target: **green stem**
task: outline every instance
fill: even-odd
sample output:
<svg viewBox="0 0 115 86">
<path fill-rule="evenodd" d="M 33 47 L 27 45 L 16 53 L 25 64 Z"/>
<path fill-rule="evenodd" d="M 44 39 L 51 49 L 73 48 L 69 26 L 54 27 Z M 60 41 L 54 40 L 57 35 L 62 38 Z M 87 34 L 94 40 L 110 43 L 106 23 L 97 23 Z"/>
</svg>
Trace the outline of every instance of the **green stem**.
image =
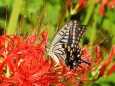
<svg viewBox="0 0 115 86">
<path fill-rule="evenodd" d="M 91 31 L 90 38 L 90 42 L 94 43 L 96 35 L 96 27 L 97 23 L 96 18 L 95 20 L 92 26 L 93 26 Z"/>
<path fill-rule="evenodd" d="M 10 70 L 8 64 L 6 67 L 7 71 L 6 69 L 6 75 L 5 76 L 9 78 L 10 76 Z"/>
<path fill-rule="evenodd" d="M 93 0 L 88 2 L 90 3 L 88 4 L 92 5 L 92 6 L 87 9 L 87 12 L 86 17 L 83 23 L 83 24 L 87 25 L 90 19 L 95 7 L 95 6 L 91 4 L 93 4 L 94 1 Z"/>
<path fill-rule="evenodd" d="M 7 33 L 5 34 L 9 35 L 13 35 L 15 33 L 18 19 L 19 15 L 22 2 L 22 0 L 15 0 L 15 3 L 14 3 L 12 12 L 9 23 L 7 30 Z M 10 70 L 8 65 L 7 64 L 6 71 L 5 77 L 6 75 L 6 77 L 10 77 Z M 8 47 L 7 44 L 8 46 L 7 42 L 5 47 L 7 48 Z"/>
<path fill-rule="evenodd" d="M 98 7 L 94 9 L 96 10 L 94 11 L 95 13 L 93 16 L 94 21 L 91 29 L 90 37 L 89 41 L 92 42 L 92 45 L 96 39 L 96 29 L 98 18 Z"/>
<path fill-rule="evenodd" d="M 6 72 L 5 76 L 9 78 L 10 76 L 10 70 L 8 65 L 6 65 Z M 9 47 L 8 46 L 7 41 L 5 44 L 5 48 Z M 5 57 L 6 59 L 6 54 Z"/>
<path fill-rule="evenodd" d="M 87 25 L 90 19 L 94 9 L 94 6 L 93 6 L 89 8 L 87 12 L 86 17 L 83 23 L 84 24 L 86 24 Z"/>
<path fill-rule="evenodd" d="M 10 19 L 7 30 L 7 33 L 5 34 L 9 35 L 14 34 L 16 30 L 17 23 L 19 15 L 22 2 L 22 0 L 15 0 L 14 5 L 13 3 L 13 8 Z"/>
</svg>

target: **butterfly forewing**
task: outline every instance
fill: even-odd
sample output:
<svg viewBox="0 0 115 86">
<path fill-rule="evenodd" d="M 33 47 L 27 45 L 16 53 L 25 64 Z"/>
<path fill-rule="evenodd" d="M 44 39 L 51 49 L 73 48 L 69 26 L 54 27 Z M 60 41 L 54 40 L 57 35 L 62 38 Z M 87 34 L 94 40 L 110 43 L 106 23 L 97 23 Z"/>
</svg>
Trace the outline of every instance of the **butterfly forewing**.
<svg viewBox="0 0 115 86">
<path fill-rule="evenodd" d="M 80 23 L 76 20 L 72 20 L 74 21 L 71 21 L 65 24 L 57 33 L 52 42 L 50 46 L 49 53 L 51 56 L 52 58 L 53 56 L 54 60 L 58 58 L 56 57 L 59 56 L 64 60 L 65 60 L 66 65 L 69 65 L 71 69 L 72 68 L 74 68 L 72 67 L 77 65 L 78 64 L 79 66 L 79 61 L 81 58 L 81 51 L 79 47 L 79 42 L 81 38 L 86 30 L 86 26 L 84 25 L 80 25 Z M 56 62 L 59 63 L 59 61 Z"/>
<path fill-rule="evenodd" d="M 67 42 L 68 36 L 69 34 L 69 30 L 72 28 L 69 28 L 73 25 L 73 21 L 70 21 L 70 22 L 66 24 L 58 31 L 51 44 L 51 46 L 52 46 L 58 43 L 62 43 L 59 41 L 66 42 Z M 65 40 L 64 41 L 64 39 L 65 39 Z"/>
</svg>

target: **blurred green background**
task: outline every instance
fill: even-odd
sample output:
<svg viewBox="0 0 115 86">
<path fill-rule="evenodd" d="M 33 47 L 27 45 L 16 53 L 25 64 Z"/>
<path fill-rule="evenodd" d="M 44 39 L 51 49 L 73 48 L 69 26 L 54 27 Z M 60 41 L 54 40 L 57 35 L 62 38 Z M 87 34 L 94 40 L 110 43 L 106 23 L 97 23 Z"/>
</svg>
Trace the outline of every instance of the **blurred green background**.
<svg viewBox="0 0 115 86">
<path fill-rule="evenodd" d="M 49 32 L 49 36 L 48 37 L 49 41 L 49 45 L 58 27 L 58 30 L 66 21 L 67 19 L 68 21 L 73 14 L 71 13 L 74 12 L 74 14 L 78 14 L 77 11 L 76 7 L 79 0 L 71 0 L 73 3 L 73 5 L 70 11 L 68 9 L 69 0 L 0 0 L 0 34 L 1 36 L 4 32 L 8 34 L 12 34 L 27 35 L 32 34 L 31 31 L 35 32 L 37 31 L 39 36 L 39 34 L 40 32 L 46 30 Z M 111 8 L 108 4 L 105 8 L 104 7 L 105 13 L 103 17 L 100 13 L 100 7 L 102 3 L 103 0 L 88 0 L 88 1 L 84 8 L 79 12 L 80 18 L 82 24 L 87 25 L 88 28 L 85 35 L 82 39 L 81 42 L 81 46 L 86 45 L 84 44 L 92 43 L 92 47 L 95 44 L 99 43 L 103 38 L 105 39 L 104 43 L 101 45 L 103 48 L 103 49 L 107 47 L 105 46 L 109 46 L 108 48 L 108 52 L 105 54 L 109 54 L 109 51 L 113 44 L 114 46 L 115 42 L 115 8 Z M 115 86 L 115 82 L 114 77 L 115 79 L 115 73 L 112 74 L 112 75 L 107 78 L 102 78 L 95 83 L 94 86 Z M 83 0 L 80 1 L 83 2 Z M 109 4 L 109 3 L 110 2 L 106 3 Z M 112 40 L 112 41 L 109 40 L 113 39 Z M 107 0 L 110 1 L 112 0 Z M 12 15 L 12 19 L 11 17 Z"/>
</svg>

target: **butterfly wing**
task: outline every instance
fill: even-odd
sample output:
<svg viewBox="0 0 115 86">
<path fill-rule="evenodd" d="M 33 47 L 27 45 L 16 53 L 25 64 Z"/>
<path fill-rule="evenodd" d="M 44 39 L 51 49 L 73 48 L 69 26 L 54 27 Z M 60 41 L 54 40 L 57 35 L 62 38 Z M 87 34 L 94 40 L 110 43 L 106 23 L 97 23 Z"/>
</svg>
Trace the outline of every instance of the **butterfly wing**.
<svg viewBox="0 0 115 86">
<path fill-rule="evenodd" d="M 67 55 L 66 56 L 65 47 L 64 49 L 63 45 L 66 44 L 71 47 L 74 47 L 74 45 L 78 46 L 80 39 L 83 35 L 84 31 L 85 33 L 86 27 L 85 25 L 80 25 L 78 21 L 77 20 L 73 20 L 69 22 L 64 25 L 57 33 L 52 42 L 50 46 L 49 53 L 50 56 L 54 59 L 57 64 L 59 64 L 58 55 L 64 60 L 66 59 Z"/>
</svg>

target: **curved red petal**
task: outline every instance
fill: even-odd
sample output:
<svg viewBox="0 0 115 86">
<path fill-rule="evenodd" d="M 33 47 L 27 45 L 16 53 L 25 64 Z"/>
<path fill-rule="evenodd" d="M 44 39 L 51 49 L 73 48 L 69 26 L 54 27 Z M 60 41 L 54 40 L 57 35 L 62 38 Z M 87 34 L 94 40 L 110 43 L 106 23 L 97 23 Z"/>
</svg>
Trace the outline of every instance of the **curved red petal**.
<svg viewBox="0 0 115 86">
<path fill-rule="evenodd" d="M 112 74 L 115 70 L 115 63 L 108 71 L 106 75 L 108 76 Z"/>
<path fill-rule="evenodd" d="M 114 45 L 111 50 L 108 58 L 107 62 L 105 62 L 102 66 L 100 70 L 99 77 L 103 76 L 104 73 L 106 69 L 111 62 L 113 58 L 114 55 L 115 57 L 115 45 Z"/>
</svg>

